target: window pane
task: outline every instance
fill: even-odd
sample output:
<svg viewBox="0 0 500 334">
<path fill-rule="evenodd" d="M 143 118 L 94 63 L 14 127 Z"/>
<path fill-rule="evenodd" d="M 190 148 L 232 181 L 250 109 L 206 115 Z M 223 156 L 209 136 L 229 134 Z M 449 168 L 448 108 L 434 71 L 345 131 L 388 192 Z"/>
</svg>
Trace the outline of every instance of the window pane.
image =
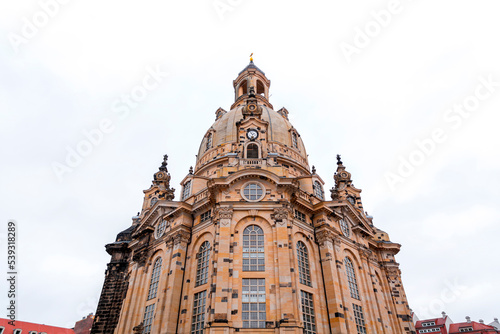
<svg viewBox="0 0 500 334">
<path fill-rule="evenodd" d="M 242 279 L 242 312 L 243 328 L 265 328 L 266 310 L 265 283 L 265 279 Z"/>
<path fill-rule="evenodd" d="M 259 227 L 255 225 L 251 225 L 246 228 L 243 233 L 243 245 L 244 245 L 242 257 L 243 257 L 243 271 L 265 271 L 264 260 L 265 255 L 264 252 L 264 234 L 263 230 Z"/>
</svg>

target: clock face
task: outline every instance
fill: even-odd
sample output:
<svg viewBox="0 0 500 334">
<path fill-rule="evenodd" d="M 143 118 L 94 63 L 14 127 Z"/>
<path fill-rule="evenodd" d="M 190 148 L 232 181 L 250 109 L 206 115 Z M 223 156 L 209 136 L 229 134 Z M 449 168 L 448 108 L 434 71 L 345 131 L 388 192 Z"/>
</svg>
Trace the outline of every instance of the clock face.
<svg viewBox="0 0 500 334">
<path fill-rule="evenodd" d="M 248 139 L 253 140 L 254 140 L 258 137 L 258 133 L 257 131 L 252 129 L 247 132 L 247 135 Z"/>
</svg>

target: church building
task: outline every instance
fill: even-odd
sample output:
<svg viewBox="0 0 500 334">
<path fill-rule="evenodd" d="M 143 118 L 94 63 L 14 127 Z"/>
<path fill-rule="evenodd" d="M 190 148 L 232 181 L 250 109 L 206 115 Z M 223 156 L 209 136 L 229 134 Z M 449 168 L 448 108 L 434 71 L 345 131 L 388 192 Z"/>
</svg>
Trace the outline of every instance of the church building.
<svg viewBox="0 0 500 334">
<path fill-rule="evenodd" d="M 228 112 L 220 107 L 215 113 L 215 121 L 202 136 L 195 166 L 182 181 L 181 198 L 174 200 L 174 190 L 171 186 L 166 154 L 145 195 L 141 212 L 132 219 L 132 225 L 117 235 L 116 241 L 105 246 L 110 256 L 91 334 L 175 334 L 229 333 L 382 334 L 404 334 L 415 333 L 410 310 L 401 279 L 401 272 L 395 258 L 401 246 L 391 241 L 386 233 L 373 225 L 372 218 L 364 212 L 359 189 L 353 186 L 351 174 L 337 155 L 337 170 L 332 172 L 335 184 L 328 195 L 323 180 L 309 164 L 305 147 L 298 130 L 290 122 L 286 108 L 275 110 L 269 99 L 270 80 L 251 60 L 233 82 L 235 99 Z"/>
</svg>

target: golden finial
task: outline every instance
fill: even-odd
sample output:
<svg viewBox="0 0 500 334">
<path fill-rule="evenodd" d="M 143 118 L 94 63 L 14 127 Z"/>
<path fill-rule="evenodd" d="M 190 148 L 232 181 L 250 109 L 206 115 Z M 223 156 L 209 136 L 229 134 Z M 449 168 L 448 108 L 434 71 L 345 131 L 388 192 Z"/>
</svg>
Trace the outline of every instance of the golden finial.
<svg viewBox="0 0 500 334">
<path fill-rule="evenodd" d="M 253 56 L 252 58 L 253 54 L 252 52 L 250 56 L 250 61 L 253 62 Z"/>
</svg>

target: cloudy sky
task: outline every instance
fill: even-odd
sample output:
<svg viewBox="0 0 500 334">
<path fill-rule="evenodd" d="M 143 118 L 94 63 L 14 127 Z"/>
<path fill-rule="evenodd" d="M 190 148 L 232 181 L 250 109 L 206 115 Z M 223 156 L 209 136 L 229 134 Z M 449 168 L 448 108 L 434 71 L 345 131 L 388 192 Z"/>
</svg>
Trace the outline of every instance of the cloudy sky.
<svg viewBox="0 0 500 334">
<path fill-rule="evenodd" d="M 247 64 L 249 53 L 271 81 L 271 101 L 276 109 L 286 107 L 308 150 L 310 164 L 316 166 L 328 189 L 332 187 L 336 153 L 340 154 L 361 193 L 364 206 L 378 227 L 388 232 L 393 241 L 403 244 L 398 259 L 410 305 L 421 318 L 437 316 L 444 310 L 457 322 L 470 315 L 473 320 L 484 319 L 487 323 L 500 316 L 499 217 L 500 55 L 497 1 L 372 0 L 351 2 L 231 0 L 175 1 L 18 0 L 0 3 L 0 171 L 1 271 L 6 272 L 6 222 L 16 220 L 18 228 L 18 320 L 70 327 L 80 318 L 95 310 L 109 259 L 103 246 L 131 224 L 131 217 L 141 209 L 144 188 L 148 189 L 165 153 L 169 154 L 169 168 L 175 189 L 194 163 L 199 142 L 214 120 L 218 106 L 228 110 L 234 99 L 232 81 Z M 8 304 L 5 281 L 0 294 L 2 309 Z"/>
</svg>

